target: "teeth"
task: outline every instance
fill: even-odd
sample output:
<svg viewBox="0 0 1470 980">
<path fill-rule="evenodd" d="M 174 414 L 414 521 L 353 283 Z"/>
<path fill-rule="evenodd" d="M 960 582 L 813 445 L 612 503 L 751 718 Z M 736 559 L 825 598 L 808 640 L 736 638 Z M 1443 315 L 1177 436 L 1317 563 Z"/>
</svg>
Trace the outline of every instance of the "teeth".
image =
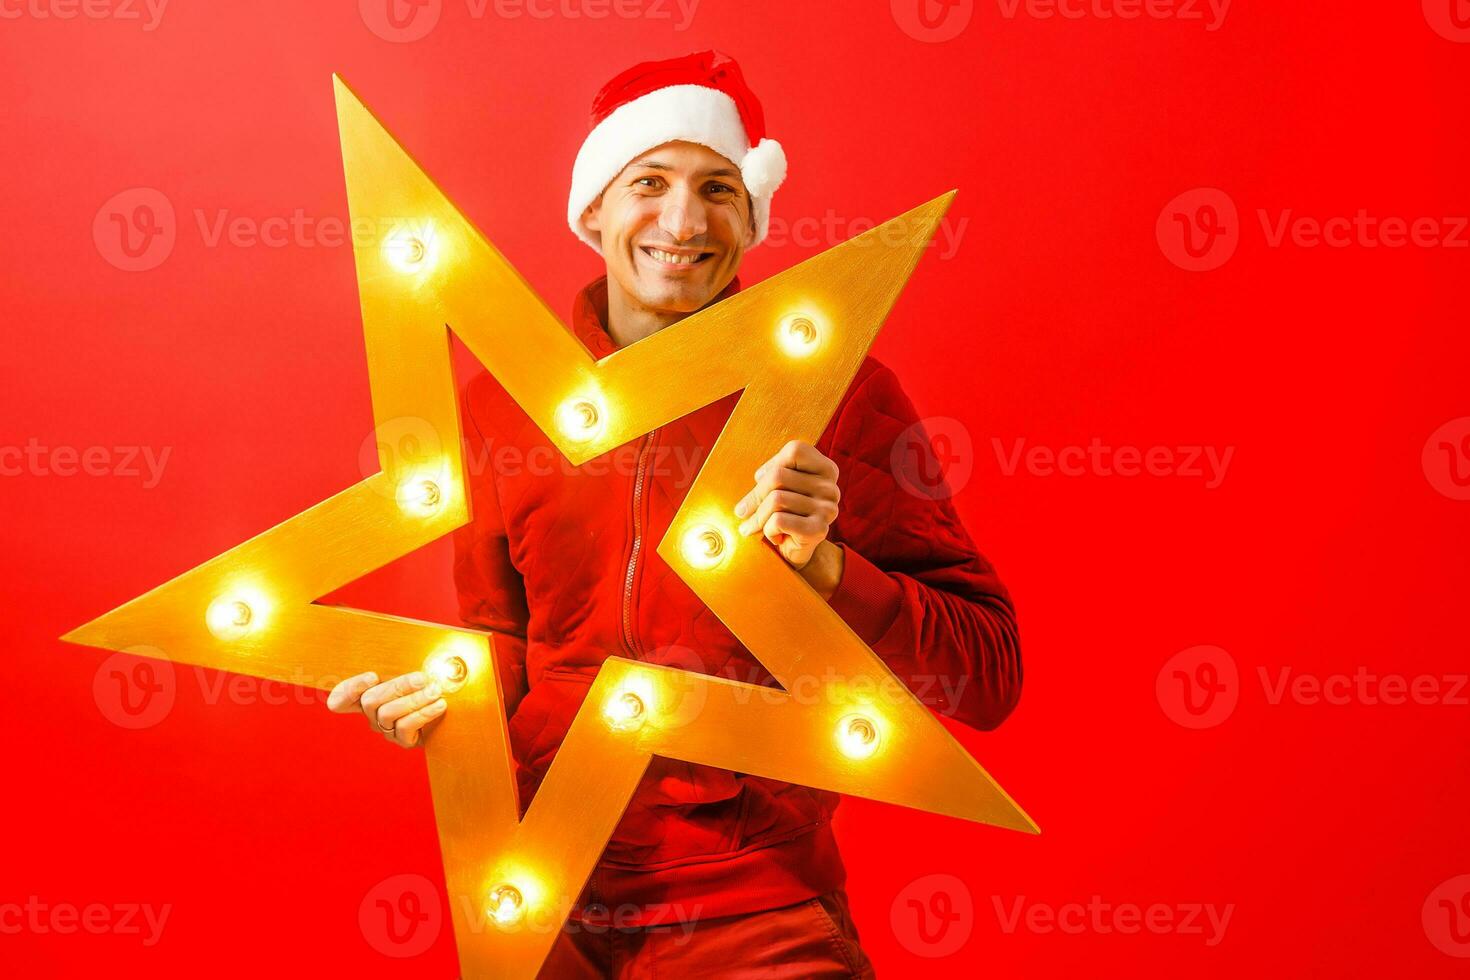
<svg viewBox="0 0 1470 980">
<path fill-rule="evenodd" d="M 697 255 L 677 255 L 654 248 L 650 247 L 649 251 L 652 256 L 660 261 L 676 264 L 692 264 L 700 257 Z"/>
</svg>

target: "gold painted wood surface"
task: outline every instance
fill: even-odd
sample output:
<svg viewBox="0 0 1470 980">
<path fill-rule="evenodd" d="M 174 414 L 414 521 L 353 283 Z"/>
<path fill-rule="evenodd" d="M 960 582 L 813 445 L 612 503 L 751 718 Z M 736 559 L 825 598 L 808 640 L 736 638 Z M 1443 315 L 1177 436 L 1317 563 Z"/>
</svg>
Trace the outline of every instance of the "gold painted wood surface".
<svg viewBox="0 0 1470 980">
<path fill-rule="evenodd" d="M 425 745 L 459 958 L 465 977 L 534 978 L 654 755 L 743 772 L 1034 833 L 1035 824 L 774 549 L 737 533 L 731 507 L 751 486 L 753 471 L 789 439 L 816 443 L 954 195 L 948 193 L 596 362 L 488 240 L 456 208 L 338 77 L 335 86 L 381 471 L 64 636 L 65 640 L 326 689 L 342 678 L 371 669 L 383 677 L 450 664 L 467 675 Z M 458 405 L 448 346 L 451 328 L 573 464 L 579 464 L 739 389 L 743 394 L 657 550 L 782 685 L 783 692 L 614 657 L 605 663 L 523 821 L 490 633 L 314 603 L 320 597 L 454 530 L 470 519 Z"/>
</svg>

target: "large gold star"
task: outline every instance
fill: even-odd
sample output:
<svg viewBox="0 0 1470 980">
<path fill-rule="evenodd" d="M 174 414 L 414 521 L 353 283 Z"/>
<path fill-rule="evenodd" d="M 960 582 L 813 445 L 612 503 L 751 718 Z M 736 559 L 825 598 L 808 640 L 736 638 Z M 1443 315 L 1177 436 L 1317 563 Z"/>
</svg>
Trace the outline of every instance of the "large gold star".
<svg viewBox="0 0 1470 980">
<path fill-rule="evenodd" d="M 340 678 L 369 670 L 387 677 L 427 667 L 445 683 L 451 708 L 424 743 L 460 960 L 465 977 L 534 978 L 654 754 L 1031 832 L 1036 826 L 816 592 L 771 548 L 737 534 L 730 514 L 756 467 L 789 439 L 817 441 L 954 194 L 944 195 L 596 362 L 485 237 L 466 219 L 338 77 L 334 86 L 353 229 L 379 229 L 353 241 L 382 471 L 64 636 L 67 641 L 117 650 L 148 646 L 169 660 L 328 689 Z M 657 551 L 764 665 L 782 691 L 616 658 L 607 659 L 526 814 L 520 812 L 492 634 L 316 603 L 320 597 L 456 529 L 470 518 L 448 329 L 452 329 L 570 461 L 578 465 L 736 390 L 744 391 Z"/>
</svg>

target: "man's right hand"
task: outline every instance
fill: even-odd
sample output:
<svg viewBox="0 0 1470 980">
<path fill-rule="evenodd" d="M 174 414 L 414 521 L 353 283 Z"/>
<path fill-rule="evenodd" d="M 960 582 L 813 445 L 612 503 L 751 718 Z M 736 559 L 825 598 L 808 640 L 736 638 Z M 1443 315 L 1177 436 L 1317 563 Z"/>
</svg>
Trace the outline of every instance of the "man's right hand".
<svg viewBox="0 0 1470 980">
<path fill-rule="evenodd" d="M 387 739 L 404 748 L 420 746 L 425 729 L 441 717 L 448 706 L 437 683 L 424 672 L 418 671 L 380 683 L 377 673 L 369 672 L 345 679 L 334 687 L 328 698 L 328 708 L 335 713 L 362 712 L 374 728 Z"/>
</svg>

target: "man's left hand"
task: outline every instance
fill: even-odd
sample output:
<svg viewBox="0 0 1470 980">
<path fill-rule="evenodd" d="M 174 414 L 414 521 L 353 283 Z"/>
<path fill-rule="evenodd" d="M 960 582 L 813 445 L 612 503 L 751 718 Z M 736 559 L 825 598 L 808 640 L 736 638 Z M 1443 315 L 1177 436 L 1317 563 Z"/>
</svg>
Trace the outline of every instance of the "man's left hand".
<svg viewBox="0 0 1470 980">
<path fill-rule="evenodd" d="M 837 465 L 810 444 L 793 439 L 755 472 L 755 486 L 735 507 L 735 515 L 743 519 L 738 531 L 747 536 L 761 532 L 776 546 L 782 557 L 796 569 L 803 572 L 825 598 L 837 584 L 831 573 L 835 570 L 840 580 L 841 549 L 827 541 L 830 526 L 837 517 L 840 496 Z"/>
</svg>

